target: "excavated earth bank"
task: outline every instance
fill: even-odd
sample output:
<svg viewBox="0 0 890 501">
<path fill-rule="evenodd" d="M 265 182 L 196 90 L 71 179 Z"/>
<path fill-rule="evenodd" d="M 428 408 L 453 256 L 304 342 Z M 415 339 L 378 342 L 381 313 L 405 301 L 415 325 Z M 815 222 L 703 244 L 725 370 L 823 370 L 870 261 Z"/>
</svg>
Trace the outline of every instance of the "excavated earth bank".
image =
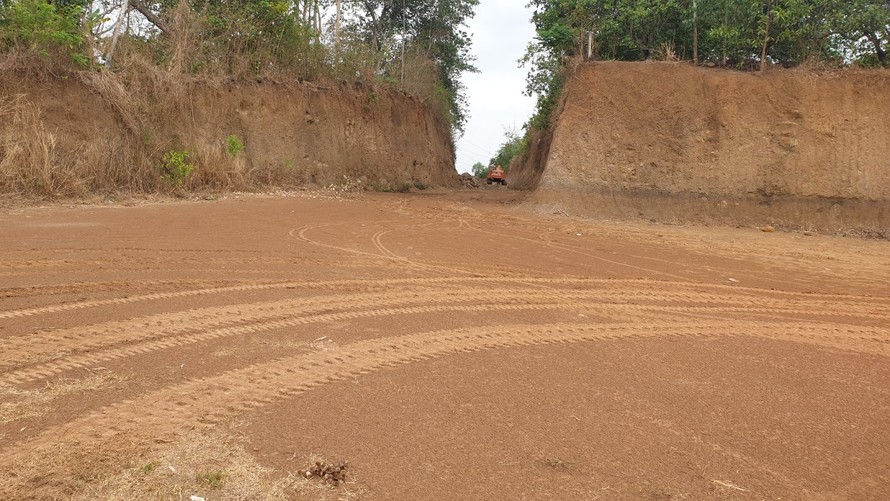
<svg viewBox="0 0 890 501">
<path fill-rule="evenodd" d="M 159 167 L 165 151 L 186 149 L 197 169 L 190 179 L 190 188 L 243 187 L 255 184 L 326 184 L 350 179 L 390 186 L 405 183 L 456 187 L 453 142 L 449 128 L 426 103 L 401 92 L 379 88 L 359 88 L 333 83 L 209 80 L 146 70 L 137 77 L 85 72 L 59 76 L 10 74 L 0 76 L 0 134 L 0 157 L 35 150 L 46 151 L 45 177 L 64 171 L 68 177 L 82 178 L 76 196 L 92 191 L 114 189 L 152 190 L 161 185 Z M 18 164 L 6 177 L 35 178 L 45 158 L 32 155 L 13 160 Z M 235 157 L 227 150 L 227 138 L 234 134 L 245 146 Z"/>
<path fill-rule="evenodd" d="M 536 201 L 596 216 L 739 224 L 769 224 L 793 228 L 890 234 L 890 101 L 890 71 L 813 72 L 776 70 L 758 74 L 692 67 L 683 63 L 582 63 L 567 85 L 563 110 L 556 123 Z"/>
</svg>

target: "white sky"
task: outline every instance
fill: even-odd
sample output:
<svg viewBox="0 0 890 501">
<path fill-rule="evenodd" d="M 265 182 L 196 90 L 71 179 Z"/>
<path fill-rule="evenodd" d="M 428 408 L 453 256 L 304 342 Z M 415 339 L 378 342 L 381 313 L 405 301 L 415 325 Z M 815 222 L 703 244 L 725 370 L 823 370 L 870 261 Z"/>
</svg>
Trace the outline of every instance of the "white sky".
<svg viewBox="0 0 890 501">
<path fill-rule="evenodd" d="M 467 23 L 473 40 L 472 52 L 476 57 L 475 65 L 481 73 L 465 74 L 462 78 L 469 100 L 469 118 L 464 136 L 457 143 L 456 169 L 459 173 L 470 172 L 473 164 L 480 162 L 486 165 L 503 142 L 505 127 L 519 131 L 533 113 L 535 99 L 524 95 L 526 68 L 519 68 L 517 61 L 523 54 L 527 45 L 536 34 L 530 20 L 532 10 L 525 8 L 525 0 L 481 0 L 475 11 L 475 17 Z"/>
</svg>

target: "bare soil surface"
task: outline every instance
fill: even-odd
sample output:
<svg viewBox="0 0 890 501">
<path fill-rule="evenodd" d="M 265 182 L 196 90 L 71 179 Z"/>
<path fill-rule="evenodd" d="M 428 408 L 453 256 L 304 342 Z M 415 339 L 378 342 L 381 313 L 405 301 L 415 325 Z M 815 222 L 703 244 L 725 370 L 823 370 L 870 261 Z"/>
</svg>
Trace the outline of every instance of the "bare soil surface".
<svg viewBox="0 0 890 501">
<path fill-rule="evenodd" d="M 290 197 L 253 197 L 121 207 L 101 206 L 4 209 L 0 220 L 0 499 L 40 499 L 434 499 L 886 499 L 890 476 L 890 243 L 753 230 L 583 220 L 529 210 L 513 191 L 486 190 L 392 195 L 306 193 Z M 345 483 L 304 474 L 315 463 L 345 473 Z"/>
</svg>

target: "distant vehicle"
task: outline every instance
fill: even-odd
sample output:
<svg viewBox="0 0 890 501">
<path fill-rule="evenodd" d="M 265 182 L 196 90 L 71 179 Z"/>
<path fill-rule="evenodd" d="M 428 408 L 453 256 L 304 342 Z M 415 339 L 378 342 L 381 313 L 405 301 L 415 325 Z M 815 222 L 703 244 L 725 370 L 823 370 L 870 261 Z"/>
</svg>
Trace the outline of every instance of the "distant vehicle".
<svg viewBox="0 0 890 501">
<path fill-rule="evenodd" d="M 486 177 L 486 183 L 489 184 L 494 184 L 492 183 L 500 184 L 505 186 L 507 184 L 505 171 L 499 165 L 490 170 Z"/>
</svg>

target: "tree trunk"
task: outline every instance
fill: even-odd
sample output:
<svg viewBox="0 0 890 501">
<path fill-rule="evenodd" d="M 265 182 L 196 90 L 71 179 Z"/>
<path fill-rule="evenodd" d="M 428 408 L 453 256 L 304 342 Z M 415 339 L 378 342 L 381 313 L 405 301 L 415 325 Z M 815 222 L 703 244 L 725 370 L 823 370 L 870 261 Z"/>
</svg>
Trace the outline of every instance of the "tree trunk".
<svg viewBox="0 0 890 501">
<path fill-rule="evenodd" d="M 112 38 L 110 46 L 105 57 L 105 63 L 107 68 L 111 68 L 113 63 L 113 57 L 119 39 L 120 31 L 123 22 L 128 14 L 130 5 L 128 3 L 122 7 L 122 11 L 114 27 Z"/>
<path fill-rule="evenodd" d="M 339 47 L 340 29 L 341 7 L 341 0 L 336 0 L 336 8 L 335 31 L 335 44 L 334 42 L 335 50 L 335 54 L 339 54 Z"/>
<path fill-rule="evenodd" d="M 697 14 L 697 0 L 693 0 L 693 40 L 693 61 L 694 65 L 699 65 L 698 41 L 699 35 L 698 31 Z"/>
<path fill-rule="evenodd" d="M 882 47 L 882 41 L 880 37 L 876 34 L 872 32 L 863 30 L 864 36 L 874 45 L 877 56 L 881 65 L 886 67 L 887 63 L 887 55 L 886 51 Z"/>
<path fill-rule="evenodd" d="M 724 39 L 722 50 L 722 66 L 726 66 L 728 58 L 727 51 L 726 42 Z M 724 27 L 728 26 L 728 15 L 727 4 L 724 0 L 724 18 L 723 25 Z"/>
<path fill-rule="evenodd" d="M 760 71 L 763 72 L 766 67 L 766 63 L 767 51 L 769 40 L 769 35 L 771 24 L 771 5 L 772 1 L 770 0 L 767 4 L 766 18 L 765 23 L 764 32 L 764 36 L 761 54 Z"/>
</svg>

